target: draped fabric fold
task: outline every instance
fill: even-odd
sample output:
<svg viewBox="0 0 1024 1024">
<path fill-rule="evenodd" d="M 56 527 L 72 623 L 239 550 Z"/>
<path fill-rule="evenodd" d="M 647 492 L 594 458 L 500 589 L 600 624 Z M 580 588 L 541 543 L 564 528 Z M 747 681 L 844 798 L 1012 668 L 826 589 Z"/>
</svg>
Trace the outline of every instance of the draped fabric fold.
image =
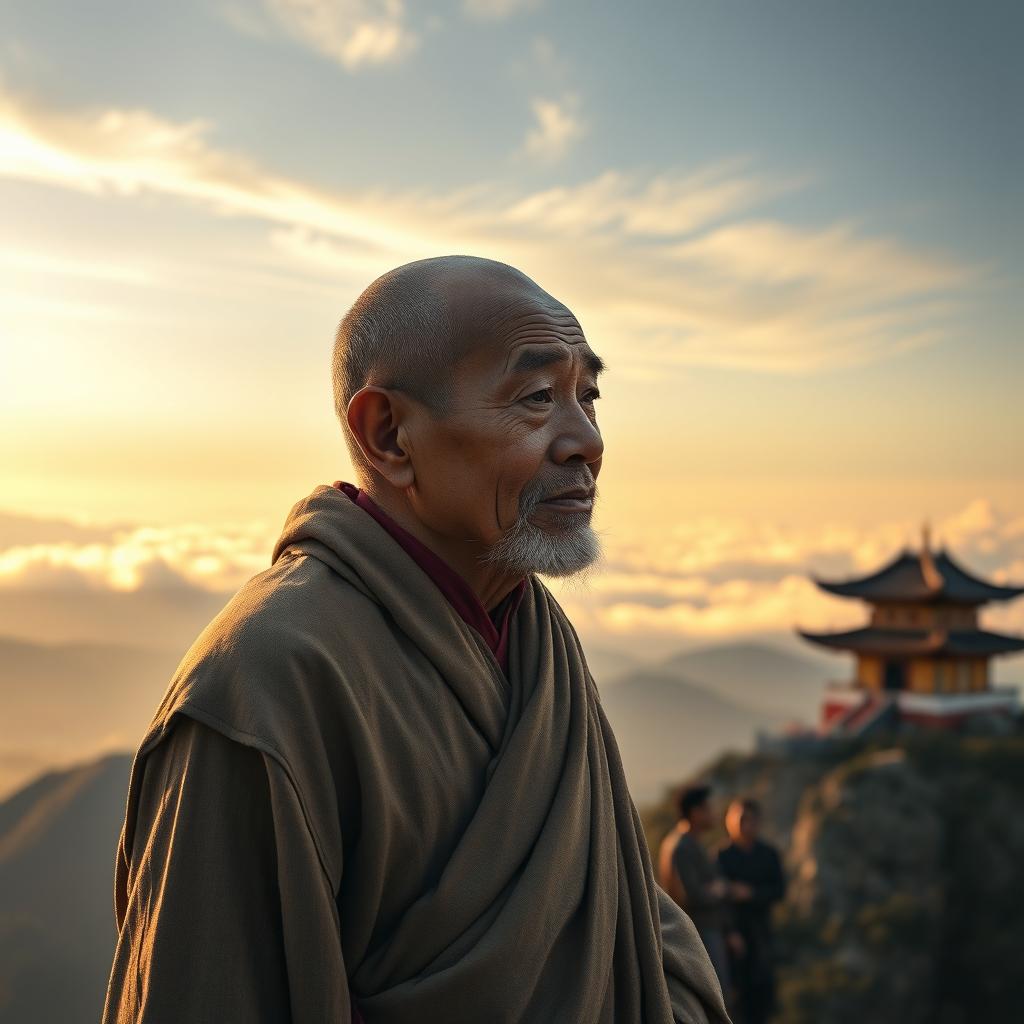
<svg viewBox="0 0 1024 1024">
<path fill-rule="evenodd" d="M 320 487 L 293 508 L 268 569 L 248 582 L 187 653 L 135 759 L 116 873 L 115 902 L 119 927 L 130 916 L 136 847 L 133 820 L 150 759 L 183 720 L 192 719 L 263 755 L 279 807 L 273 825 L 306 831 L 305 842 L 277 841 L 278 867 L 296 905 L 333 904 L 311 915 L 305 946 L 335 953 L 287 963 L 289 985 L 305 992 L 292 1020 L 307 1024 L 339 1019 L 338 975 L 368 1024 L 423 1022 L 654 1022 L 658 1024 L 724 1024 L 727 1020 L 718 984 L 694 927 L 654 882 L 641 824 L 628 792 L 619 754 L 575 631 L 543 583 L 532 577 L 511 626 L 507 679 L 480 637 L 456 615 L 427 576 L 374 520 L 334 488 Z M 120 957 L 145 974 L 145 956 Z"/>
</svg>

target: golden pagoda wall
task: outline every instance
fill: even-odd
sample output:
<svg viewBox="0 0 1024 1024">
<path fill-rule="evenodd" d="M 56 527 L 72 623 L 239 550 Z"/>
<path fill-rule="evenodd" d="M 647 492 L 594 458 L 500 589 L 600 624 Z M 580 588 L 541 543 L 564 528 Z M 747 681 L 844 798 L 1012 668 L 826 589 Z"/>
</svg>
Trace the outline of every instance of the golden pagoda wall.
<svg viewBox="0 0 1024 1024">
<path fill-rule="evenodd" d="M 859 654 L 857 662 L 857 682 L 862 686 L 873 691 L 880 691 L 882 687 L 883 674 L 882 661 L 879 657 Z"/>
<path fill-rule="evenodd" d="M 935 660 L 935 693 L 963 693 L 987 689 L 987 672 L 985 659 L 948 658 Z"/>
<path fill-rule="evenodd" d="M 928 659 L 914 659 L 910 662 L 907 674 L 907 687 L 911 692 L 922 693 L 934 693 L 936 689 L 936 664 L 934 660 Z"/>
<path fill-rule="evenodd" d="M 909 659 L 906 664 L 904 678 L 906 691 L 926 694 L 968 692 L 977 689 L 987 689 L 987 675 L 984 659 L 947 659 L 922 657 Z M 884 669 L 885 659 L 875 656 L 862 655 L 858 657 L 856 680 L 859 685 L 873 692 L 881 692 L 884 687 Z"/>
<path fill-rule="evenodd" d="M 989 689 L 988 664 L 988 660 L 984 658 L 973 658 L 970 663 L 970 689 L 973 691 L 984 691 Z"/>
</svg>

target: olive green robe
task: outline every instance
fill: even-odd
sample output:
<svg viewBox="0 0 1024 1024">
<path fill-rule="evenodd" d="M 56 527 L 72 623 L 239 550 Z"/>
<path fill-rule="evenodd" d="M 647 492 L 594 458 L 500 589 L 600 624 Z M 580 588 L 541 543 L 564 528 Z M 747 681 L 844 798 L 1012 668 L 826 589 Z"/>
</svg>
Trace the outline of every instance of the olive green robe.
<svg viewBox="0 0 1024 1024">
<path fill-rule="evenodd" d="M 429 578 L 371 517 L 334 488 L 320 487 L 293 508 L 269 568 L 244 586 L 186 654 L 135 758 L 115 873 L 115 908 L 119 933 L 103 1024 L 137 1022 L 347 1024 L 354 1001 L 367 1024 L 534 1022 L 690 1024 L 727 1022 L 717 981 L 693 925 L 655 883 L 640 821 L 627 789 L 617 748 L 577 636 L 552 595 L 533 577 L 511 626 L 507 678 L 480 636 L 461 619 Z"/>
</svg>

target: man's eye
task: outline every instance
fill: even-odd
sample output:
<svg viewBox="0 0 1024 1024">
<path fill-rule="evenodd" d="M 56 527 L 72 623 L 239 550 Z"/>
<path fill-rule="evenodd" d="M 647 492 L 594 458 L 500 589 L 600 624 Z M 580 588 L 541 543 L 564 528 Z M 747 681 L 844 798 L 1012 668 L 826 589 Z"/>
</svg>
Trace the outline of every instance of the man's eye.
<svg viewBox="0 0 1024 1024">
<path fill-rule="evenodd" d="M 551 389 L 543 389 L 526 396 L 527 401 L 545 403 L 549 403 L 553 400 L 552 391 Z"/>
<path fill-rule="evenodd" d="M 584 394 L 582 401 L 585 403 L 589 404 L 601 398 L 600 392 L 596 389 L 592 389 Z"/>
</svg>

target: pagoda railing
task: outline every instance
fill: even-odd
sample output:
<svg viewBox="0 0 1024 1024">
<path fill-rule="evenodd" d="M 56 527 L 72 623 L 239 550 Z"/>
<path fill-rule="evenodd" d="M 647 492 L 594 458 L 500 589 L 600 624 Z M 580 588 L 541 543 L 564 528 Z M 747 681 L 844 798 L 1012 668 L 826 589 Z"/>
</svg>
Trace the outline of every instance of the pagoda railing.
<svg viewBox="0 0 1024 1024">
<path fill-rule="evenodd" d="M 1013 687 L 1001 687 L 982 691 L 975 691 L 936 693 L 920 693 L 908 691 L 899 691 L 894 694 L 902 711 L 910 713 L 918 711 L 924 713 L 933 711 L 948 714 L 955 714 L 959 712 L 1014 711 L 1018 708 L 1020 701 L 1019 691 Z"/>
</svg>

